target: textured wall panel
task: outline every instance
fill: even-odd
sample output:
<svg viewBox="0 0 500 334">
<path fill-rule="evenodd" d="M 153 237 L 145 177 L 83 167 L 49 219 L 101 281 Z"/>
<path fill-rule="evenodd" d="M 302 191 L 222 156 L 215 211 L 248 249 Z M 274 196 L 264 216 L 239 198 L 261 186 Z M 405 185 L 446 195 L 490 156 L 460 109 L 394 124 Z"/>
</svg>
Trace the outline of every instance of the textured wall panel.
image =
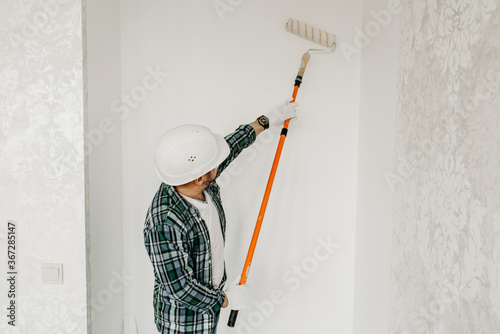
<svg viewBox="0 0 500 334">
<path fill-rule="evenodd" d="M 82 1 L 18 1 L 8 0 L 0 4 L 0 151 L 0 242 L 5 250 L 5 236 L 8 219 L 18 223 L 17 262 L 18 277 L 17 286 L 17 327 L 6 324 L 5 306 L 8 301 L 3 277 L 0 293 L 0 333 L 86 333 L 87 312 L 86 305 L 85 225 L 84 136 L 82 41 Z M 64 285 L 41 285 L 41 263 L 64 263 Z M 7 255 L 2 255 L 1 262 L 4 269 Z"/>
<path fill-rule="evenodd" d="M 392 274 L 393 286 L 393 305 L 390 323 L 391 333 L 498 333 L 500 329 L 500 75 L 500 10 L 495 0 L 458 0 L 454 1 L 405 1 L 401 22 L 401 61 L 399 77 L 399 107 L 397 115 L 396 155 L 398 170 L 393 176 L 395 192 L 394 219 L 395 226 Z"/>
</svg>

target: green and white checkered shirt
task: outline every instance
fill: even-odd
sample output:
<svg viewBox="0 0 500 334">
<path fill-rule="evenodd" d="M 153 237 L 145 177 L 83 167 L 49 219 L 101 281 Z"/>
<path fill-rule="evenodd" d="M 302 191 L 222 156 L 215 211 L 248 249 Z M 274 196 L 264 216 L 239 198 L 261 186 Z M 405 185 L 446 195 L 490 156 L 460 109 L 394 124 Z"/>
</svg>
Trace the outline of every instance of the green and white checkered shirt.
<svg viewBox="0 0 500 334">
<path fill-rule="evenodd" d="M 226 273 L 218 287 L 212 284 L 211 248 L 208 230 L 202 219 L 198 210 L 184 199 L 173 187 L 162 183 L 148 210 L 144 227 L 144 243 L 153 266 L 155 279 L 153 302 L 157 329 L 163 334 L 178 334 L 182 333 L 199 334 L 214 333 L 225 297 L 222 289 L 227 278 Z M 251 125 L 241 125 L 236 131 L 225 137 L 230 149 L 230 154 L 219 166 L 217 176 L 247 147 L 255 141 L 256 135 Z M 214 180 L 206 189 L 218 210 L 223 236 L 225 240 L 226 221 L 220 196 L 220 188 Z"/>
</svg>

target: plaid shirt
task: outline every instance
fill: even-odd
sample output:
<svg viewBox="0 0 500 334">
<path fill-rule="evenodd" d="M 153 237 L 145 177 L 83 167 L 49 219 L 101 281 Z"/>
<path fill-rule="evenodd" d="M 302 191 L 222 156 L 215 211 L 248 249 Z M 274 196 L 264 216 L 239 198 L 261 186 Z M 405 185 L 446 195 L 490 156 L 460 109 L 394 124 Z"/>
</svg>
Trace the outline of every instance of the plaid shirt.
<svg viewBox="0 0 500 334">
<path fill-rule="evenodd" d="M 189 203 L 176 191 L 175 187 L 162 183 L 152 201 L 147 213 L 144 229 L 144 243 L 153 266 L 155 279 L 153 300 L 156 326 L 161 333 L 177 334 L 182 333 L 203 334 L 214 333 L 225 297 L 222 289 L 227 278 L 225 270 L 221 283 L 217 287 L 212 284 L 211 248 L 208 230 L 197 209 Z M 225 137 L 230 149 L 230 154 L 219 166 L 217 176 L 247 147 L 255 141 L 256 135 L 251 125 L 241 125 L 236 131 Z M 212 182 L 206 189 L 218 210 L 224 241 L 226 226 L 225 217 L 220 196 L 220 189 L 216 182 Z"/>
</svg>

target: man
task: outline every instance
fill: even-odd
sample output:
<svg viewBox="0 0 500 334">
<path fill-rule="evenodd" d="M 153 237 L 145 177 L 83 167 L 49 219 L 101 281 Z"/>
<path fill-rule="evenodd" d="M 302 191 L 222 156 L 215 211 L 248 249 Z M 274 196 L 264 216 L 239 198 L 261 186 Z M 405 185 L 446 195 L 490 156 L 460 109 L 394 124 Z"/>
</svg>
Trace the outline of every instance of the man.
<svg viewBox="0 0 500 334">
<path fill-rule="evenodd" d="M 148 210 L 144 228 L 144 238 L 145 246 L 153 266 L 155 279 L 153 300 L 156 326 L 159 332 L 163 334 L 189 333 L 194 334 L 215 334 L 221 308 L 241 309 L 246 306 L 247 294 L 246 285 L 232 284 L 227 290 L 223 290 L 226 279 L 224 260 L 224 247 L 226 223 L 220 195 L 220 189 L 215 181 L 220 174 L 244 149 L 252 144 L 261 132 L 273 125 L 282 125 L 285 120 L 295 117 L 297 104 L 287 101 L 275 108 L 272 117 L 262 116 L 252 123 L 239 126 L 236 131 L 223 138 L 205 127 L 197 125 L 184 125 L 172 129 L 163 135 L 157 146 L 155 154 L 156 168 L 162 182 Z"/>
</svg>

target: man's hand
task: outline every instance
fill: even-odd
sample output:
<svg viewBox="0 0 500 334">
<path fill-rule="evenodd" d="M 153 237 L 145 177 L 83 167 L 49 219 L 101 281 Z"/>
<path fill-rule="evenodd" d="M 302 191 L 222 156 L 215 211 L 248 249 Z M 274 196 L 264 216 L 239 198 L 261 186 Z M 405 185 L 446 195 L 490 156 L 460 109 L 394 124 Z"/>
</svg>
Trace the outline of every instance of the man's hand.
<svg viewBox="0 0 500 334">
<path fill-rule="evenodd" d="M 270 126 L 274 126 L 283 125 L 284 121 L 288 119 L 294 118 L 296 117 L 298 104 L 295 102 L 291 102 L 294 98 L 289 98 L 282 103 L 278 105 L 269 113 L 265 115 L 269 120 Z"/>
<path fill-rule="evenodd" d="M 269 119 L 269 127 L 276 126 L 282 126 L 285 120 L 293 118 L 296 118 L 297 110 L 299 105 L 295 102 L 291 102 L 294 98 L 289 98 L 282 103 L 275 107 L 268 113 L 264 116 Z M 257 120 L 248 125 L 252 126 L 258 136 L 262 131 L 264 131 L 264 127 L 260 125 Z"/>
<path fill-rule="evenodd" d="M 227 300 L 228 304 L 225 306 L 233 310 L 238 310 L 242 309 L 246 307 L 248 302 L 248 290 L 246 284 L 241 285 L 237 283 L 232 283 L 228 288 L 225 293 L 226 294 L 226 298 L 224 302 L 223 307 Z"/>
</svg>

